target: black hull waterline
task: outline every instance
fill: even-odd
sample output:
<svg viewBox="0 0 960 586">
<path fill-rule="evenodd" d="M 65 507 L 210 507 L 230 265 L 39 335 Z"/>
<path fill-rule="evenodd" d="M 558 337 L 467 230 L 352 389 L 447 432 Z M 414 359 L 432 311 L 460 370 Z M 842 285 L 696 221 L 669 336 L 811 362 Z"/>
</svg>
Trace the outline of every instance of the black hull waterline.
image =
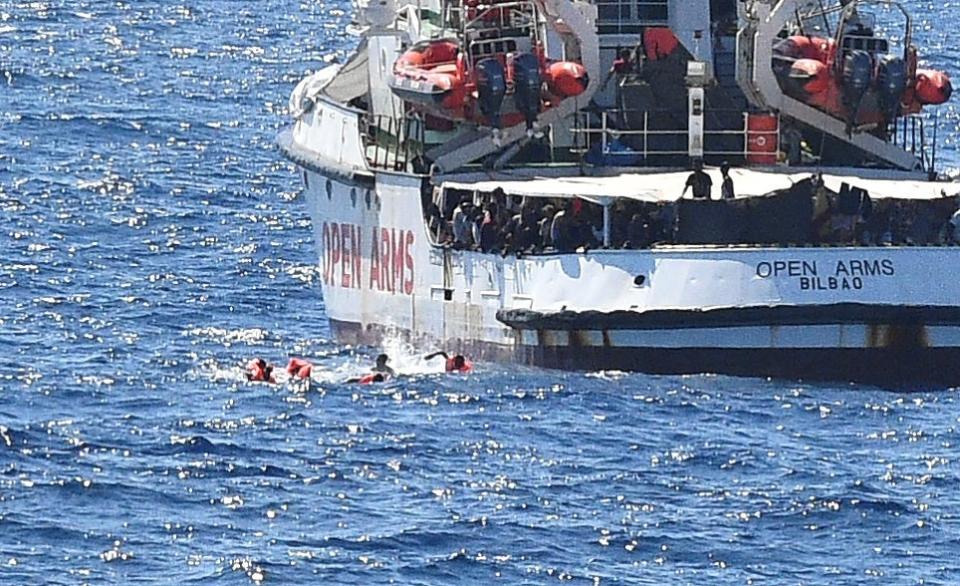
<svg viewBox="0 0 960 586">
<path fill-rule="evenodd" d="M 500 312 L 497 319 L 513 328 L 515 344 L 500 344 L 467 339 L 423 340 L 405 331 L 332 320 L 335 336 L 347 343 L 378 345 L 388 335 L 398 335 L 419 345 L 441 344 L 482 360 L 507 361 L 545 368 L 580 371 L 616 370 L 671 375 L 715 373 L 729 375 L 815 381 L 862 382 L 906 391 L 960 385 L 960 345 L 951 344 L 956 332 L 960 332 L 960 309 L 936 307 L 881 307 L 849 304 L 813 308 L 793 307 L 635 313 L 565 312 L 549 314 L 521 310 Z M 830 345 L 829 340 L 817 340 L 818 333 L 837 331 L 846 338 L 842 344 Z"/>
</svg>

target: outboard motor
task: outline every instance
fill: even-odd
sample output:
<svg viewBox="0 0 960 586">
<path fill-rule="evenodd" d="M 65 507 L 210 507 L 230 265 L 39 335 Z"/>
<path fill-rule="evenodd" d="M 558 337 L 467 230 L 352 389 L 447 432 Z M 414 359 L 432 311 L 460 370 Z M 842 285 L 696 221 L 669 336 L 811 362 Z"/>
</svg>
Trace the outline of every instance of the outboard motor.
<svg viewBox="0 0 960 586">
<path fill-rule="evenodd" d="M 541 108 L 541 91 L 542 83 L 539 60 L 532 54 L 526 53 L 517 56 L 513 61 L 515 86 L 514 95 L 515 107 L 524 116 L 528 130 L 532 129 Z"/>
<path fill-rule="evenodd" d="M 889 120 L 895 118 L 899 113 L 900 104 L 907 85 L 907 66 L 902 58 L 891 56 L 886 56 L 881 59 L 878 67 L 877 82 L 877 89 L 879 96 L 880 105 Z"/>
<path fill-rule="evenodd" d="M 873 73 L 872 58 L 868 52 L 861 50 L 853 50 L 846 55 L 843 61 L 842 77 L 843 83 L 843 103 L 849 109 L 848 132 L 856 122 L 859 113 L 859 109 L 864 96 L 869 89 L 872 81 Z"/>
<path fill-rule="evenodd" d="M 498 129 L 501 127 L 501 111 L 506 91 L 506 76 L 504 67 L 497 59 L 488 58 L 480 61 L 475 67 L 476 75 L 476 81 L 480 111 L 488 120 L 491 126 Z"/>
</svg>

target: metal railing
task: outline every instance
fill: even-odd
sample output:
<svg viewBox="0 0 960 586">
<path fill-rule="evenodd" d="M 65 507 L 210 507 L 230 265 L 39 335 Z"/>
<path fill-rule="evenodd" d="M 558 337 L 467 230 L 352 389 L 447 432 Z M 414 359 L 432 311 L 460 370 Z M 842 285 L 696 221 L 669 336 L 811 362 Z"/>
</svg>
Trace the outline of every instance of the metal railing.
<svg viewBox="0 0 960 586">
<path fill-rule="evenodd" d="M 597 113 L 583 112 L 579 118 L 581 122 L 571 131 L 578 137 L 573 150 L 581 154 L 587 153 L 600 142 L 600 154 L 607 156 L 631 154 L 643 159 L 659 156 L 685 156 L 689 154 L 688 141 L 690 132 L 686 129 L 651 129 L 651 119 L 666 112 L 654 111 L 607 110 L 600 113 L 599 125 L 590 125 L 590 118 Z M 704 156 L 739 158 L 746 160 L 753 157 L 776 155 L 778 150 L 771 150 L 766 141 L 774 134 L 779 142 L 779 116 L 776 129 L 762 130 L 751 130 L 749 126 L 750 113 L 729 110 L 726 115 L 739 114 L 743 123 L 737 128 L 715 129 L 704 129 Z M 738 139 L 738 148 L 708 148 L 711 143 L 722 141 L 723 136 Z M 656 143 L 658 137 L 672 137 L 675 144 L 682 144 L 683 148 L 664 147 Z M 636 128 L 626 128 L 622 121 L 629 116 L 632 122 L 643 121 Z M 611 144 L 625 145 L 631 150 L 611 150 Z"/>
<path fill-rule="evenodd" d="M 889 134 L 889 142 L 912 154 L 920 160 L 925 171 L 930 171 L 934 168 L 935 144 L 935 138 L 928 144 L 925 128 L 925 120 L 922 115 L 912 114 L 895 119 L 891 124 L 888 130 Z"/>
<path fill-rule="evenodd" d="M 423 157 L 424 127 L 420 121 L 411 116 L 400 118 L 383 115 L 376 116 L 370 115 L 363 119 L 363 127 L 362 140 L 368 163 L 372 168 L 396 171 L 420 171 L 415 168 L 416 162 Z"/>
</svg>

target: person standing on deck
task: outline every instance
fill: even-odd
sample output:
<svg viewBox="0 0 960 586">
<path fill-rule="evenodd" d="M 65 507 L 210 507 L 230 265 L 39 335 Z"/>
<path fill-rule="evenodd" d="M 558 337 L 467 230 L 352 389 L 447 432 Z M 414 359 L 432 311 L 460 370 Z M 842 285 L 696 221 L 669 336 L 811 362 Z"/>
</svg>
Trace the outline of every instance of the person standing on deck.
<svg viewBox="0 0 960 586">
<path fill-rule="evenodd" d="M 703 170 L 703 161 L 700 159 L 695 159 L 693 163 L 694 170 L 687 179 L 681 198 L 686 195 L 687 191 L 692 189 L 692 194 L 694 199 L 711 199 L 712 180 L 708 174 Z"/>
<path fill-rule="evenodd" d="M 729 174 L 730 170 L 730 166 L 728 162 L 724 161 L 720 168 L 722 176 L 721 193 L 721 199 L 726 200 L 730 200 L 735 199 L 735 193 L 733 181 Z"/>
</svg>

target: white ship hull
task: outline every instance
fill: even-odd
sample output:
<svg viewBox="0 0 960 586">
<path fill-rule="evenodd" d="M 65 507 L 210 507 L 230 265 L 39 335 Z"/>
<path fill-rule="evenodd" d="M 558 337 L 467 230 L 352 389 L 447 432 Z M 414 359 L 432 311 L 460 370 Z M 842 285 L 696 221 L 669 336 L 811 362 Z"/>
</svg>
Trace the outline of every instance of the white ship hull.
<svg viewBox="0 0 960 586">
<path fill-rule="evenodd" d="M 420 178 L 381 172 L 373 184 L 306 169 L 305 196 L 315 230 L 326 310 L 337 337 L 345 343 L 379 344 L 385 336 L 401 336 L 425 348 L 458 349 L 479 358 L 515 361 L 552 368 L 637 370 L 662 373 L 712 372 L 753 375 L 865 380 L 960 381 L 960 280 L 960 249 L 945 247 L 842 247 L 791 248 L 678 246 L 643 250 L 597 250 L 582 254 L 506 257 L 434 246 L 426 231 L 420 206 Z"/>
<path fill-rule="evenodd" d="M 711 3 L 669 1 L 661 28 L 645 29 L 646 63 L 636 71 L 629 58 L 612 61 L 624 40 L 610 37 L 605 17 L 587 0 L 470 3 L 452 0 L 423 5 L 380 3 L 364 15 L 369 26 L 351 59 L 305 78 L 290 97 L 295 125 L 279 139 L 282 151 L 301 168 L 319 256 L 326 309 L 337 337 L 345 343 L 379 344 L 386 336 L 401 336 L 424 348 L 463 352 L 477 359 L 511 360 L 554 368 L 636 370 L 659 373 L 716 373 L 894 382 L 898 381 L 960 384 L 960 246 L 807 246 L 803 242 L 858 240 L 875 201 L 886 224 L 872 226 L 873 237 L 900 229 L 907 202 L 922 199 L 927 222 L 943 229 L 960 199 L 960 187 L 927 182 L 927 158 L 913 137 L 908 151 L 908 121 L 915 130 L 919 120 L 874 109 L 884 126 L 859 125 L 862 95 L 843 85 L 844 99 L 858 97 L 852 113 L 837 112 L 789 97 L 777 79 L 770 48 L 784 35 L 803 30 L 809 2 L 750 2 L 725 16 L 738 24 L 733 70 L 715 72 L 727 85 L 712 83 L 711 58 L 697 55 L 714 44 L 700 33 L 711 28 Z M 428 233 L 424 201 L 444 206 L 437 221 L 453 224 L 455 204 L 485 201 L 488 222 L 514 197 L 529 211 L 544 209 L 544 222 L 595 229 L 602 214 L 602 249 L 560 254 L 543 241 L 544 252 L 528 256 L 490 254 L 437 245 Z M 459 88 L 426 112 L 384 82 L 397 63 L 415 63 L 407 52 L 419 41 L 446 47 L 450 29 L 461 44 L 453 62 L 418 66 L 417 74 L 438 88 Z M 860 3 L 843 2 L 818 17 L 839 19 L 837 47 L 867 47 L 879 60 L 888 46 L 871 31 L 848 32 Z M 616 249 L 613 218 L 645 226 L 641 209 L 669 242 L 714 242 L 718 244 L 643 247 L 654 236 L 636 238 L 637 250 Z M 582 94 L 563 99 L 537 69 L 559 60 L 576 62 L 589 74 Z M 703 160 L 724 161 L 733 154 L 737 181 L 734 202 L 711 202 Z M 513 84 L 510 101 L 527 119 L 501 128 L 495 121 L 507 91 L 493 82 L 496 64 L 534 85 Z M 617 77 L 625 108 L 611 110 L 600 83 L 611 66 L 634 72 Z M 707 120 L 704 112 L 727 99 L 751 105 Z M 420 9 L 447 21 L 442 31 L 418 17 Z M 903 97 L 890 66 L 887 87 L 895 98 Z M 805 140 L 821 146 L 816 156 L 799 152 Z M 574 249 L 578 244 L 557 231 L 560 248 Z M 649 32 L 671 42 L 666 55 Z M 700 202 L 680 201 L 688 185 Z M 735 245 L 738 241 L 788 243 L 793 245 Z M 675 165 L 697 169 L 693 175 L 669 171 Z M 918 72 L 899 80 L 919 88 Z M 545 197 L 563 210 L 557 214 L 542 205 Z M 902 66 L 912 57 L 885 55 Z M 926 233 L 919 242 L 944 241 Z M 948 99 L 949 81 L 937 86 Z M 516 238 L 531 235 L 526 223 Z M 587 201 L 594 211 L 578 215 Z M 775 164 L 781 154 L 791 166 Z"/>
</svg>

